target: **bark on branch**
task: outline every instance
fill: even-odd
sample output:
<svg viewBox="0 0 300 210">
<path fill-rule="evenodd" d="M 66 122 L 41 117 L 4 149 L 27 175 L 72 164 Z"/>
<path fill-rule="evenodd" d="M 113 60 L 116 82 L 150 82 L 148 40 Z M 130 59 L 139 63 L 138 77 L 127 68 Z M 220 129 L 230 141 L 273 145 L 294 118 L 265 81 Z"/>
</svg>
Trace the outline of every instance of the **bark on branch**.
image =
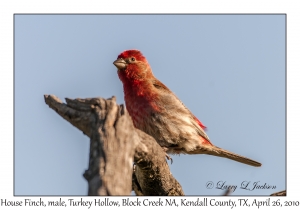
<svg viewBox="0 0 300 210">
<path fill-rule="evenodd" d="M 62 117 L 80 130 L 90 138 L 90 148 L 89 167 L 84 174 L 84 176 L 88 182 L 88 195 L 130 195 L 132 188 L 137 195 L 153 195 L 162 196 L 167 195 L 172 196 L 184 194 L 180 184 L 172 175 L 165 158 L 165 153 L 162 148 L 158 145 L 154 138 L 135 128 L 129 115 L 123 105 L 117 105 L 115 97 L 106 100 L 102 98 L 72 99 L 66 98 L 66 103 L 63 103 L 60 99 L 53 95 L 44 95 L 45 102 Z M 286 190 L 271 194 L 271 196 L 286 196 Z M 231 194 L 230 190 L 222 194 L 226 196 Z M 133 162 L 135 162 L 135 166 L 133 171 Z"/>
<path fill-rule="evenodd" d="M 282 190 L 284 191 L 280 191 L 272 194 L 269 196 L 286 196 L 286 190 Z"/>
<path fill-rule="evenodd" d="M 66 98 L 66 104 L 62 103 L 60 99 L 52 95 L 45 95 L 44 98 L 47 105 L 58 113 L 62 117 L 80 130 L 90 138 L 90 152 L 89 167 L 84 176 L 88 182 L 88 195 L 130 195 L 132 188 L 137 195 L 184 195 L 183 191 L 179 183 L 172 175 L 165 158 L 165 153 L 157 143 L 154 138 L 139 130 L 134 128 L 132 121 L 123 105 L 117 105 L 115 97 L 106 100 L 101 98 L 73 99 Z M 133 161 L 136 165 L 133 171 Z"/>
</svg>

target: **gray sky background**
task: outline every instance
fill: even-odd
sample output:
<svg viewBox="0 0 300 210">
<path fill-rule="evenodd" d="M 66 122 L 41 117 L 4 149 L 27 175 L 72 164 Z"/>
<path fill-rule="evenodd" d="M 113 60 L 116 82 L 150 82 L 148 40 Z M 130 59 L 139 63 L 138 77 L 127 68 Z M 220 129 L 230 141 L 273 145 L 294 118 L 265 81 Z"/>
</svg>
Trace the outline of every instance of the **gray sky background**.
<svg viewBox="0 0 300 210">
<path fill-rule="evenodd" d="M 183 102 L 208 128 L 207 134 L 215 145 L 263 163 L 260 169 L 222 158 L 204 155 L 187 155 L 173 156 L 172 173 L 181 184 L 186 195 L 221 195 L 225 190 L 215 189 L 218 182 L 238 186 L 233 195 L 268 195 L 286 188 L 285 90 L 285 15 L 16 15 L 15 20 L 15 166 L 15 195 L 87 195 L 87 184 L 82 175 L 88 167 L 89 147 L 89 139 L 78 130 L 60 117 L 44 103 L 43 94 L 54 94 L 63 100 L 65 98 L 110 97 L 115 94 L 118 103 L 124 103 L 122 85 L 117 75 L 117 70 L 112 63 L 123 50 L 130 49 L 140 49 L 148 60 L 156 77 L 171 89 Z M 259 189 L 251 190 L 239 189 L 243 181 L 249 182 L 250 189 L 256 181 L 260 185 L 276 186 L 276 189 Z M 215 184 L 214 189 L 207 189 L 205 184 L 210 181 Z"/>
</svg>

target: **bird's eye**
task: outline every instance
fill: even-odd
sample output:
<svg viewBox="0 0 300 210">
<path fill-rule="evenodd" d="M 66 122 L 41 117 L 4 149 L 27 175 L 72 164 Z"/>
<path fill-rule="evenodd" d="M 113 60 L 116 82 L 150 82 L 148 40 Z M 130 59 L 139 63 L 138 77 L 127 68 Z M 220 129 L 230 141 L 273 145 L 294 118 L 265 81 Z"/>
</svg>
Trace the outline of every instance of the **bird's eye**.
<svg viewBox="0 0 300 210">
<path fill-rule="evenodd" d="M 132 56 L 131 61 L 135 61 L 135 58 L 133 57 Z"/>
</svg>

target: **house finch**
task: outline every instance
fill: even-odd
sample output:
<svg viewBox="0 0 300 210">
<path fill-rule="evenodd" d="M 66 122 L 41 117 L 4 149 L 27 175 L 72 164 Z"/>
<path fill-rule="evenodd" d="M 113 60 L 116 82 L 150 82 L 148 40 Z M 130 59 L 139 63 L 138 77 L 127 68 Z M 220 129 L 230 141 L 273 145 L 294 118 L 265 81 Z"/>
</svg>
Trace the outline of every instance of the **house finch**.
<svg viewBox="0 0 300 210">
<path fill-rule="evenodd" d="M 160 146 L 169 154 L 205 154 L 228 158 L 246 164 L 258 167 L 261 166 L 261 163 L 225 150 L 213 145 L 204 131 L 205 127 L 186 107 L 175 95 L 170 89 L 169 89 L 153 75 L 151 68 L 146 59 L 139 50 L 128 50 L 121 53 L 113 64 L 118 68 L 118 75 L 123 84 L 126 107 L 133 121 L 135 127 L 154 137 Z"/>
</svg>

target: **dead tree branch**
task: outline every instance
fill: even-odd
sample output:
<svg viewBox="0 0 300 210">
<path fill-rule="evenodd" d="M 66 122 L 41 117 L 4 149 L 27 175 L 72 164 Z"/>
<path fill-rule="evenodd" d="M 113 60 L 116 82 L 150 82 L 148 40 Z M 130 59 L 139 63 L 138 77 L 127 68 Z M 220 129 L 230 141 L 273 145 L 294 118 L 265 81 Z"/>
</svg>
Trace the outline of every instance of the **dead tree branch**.
<svg viewBox="0 0 300 210">
<path fill-rule="evenodd" d="M 282 190 L 284 191 L 277 192 L 270 195 L 271 196 L 286 196 L 286 190 Z"/>
<path fill-rule="evenodd" d="M 90 138 L 90 154 L 89 167 L 84 176 L 88 182 L 88 195 L 130 195 L 131 190 L 134 189 L 136 195 L 184 195 L 182 188 L 176 179 L 172 176 L 165 158 L 165 153 L 152 137 L 139 130 L 134 128 L 132 121 L 123 105 L 117 105 L 115 97 L 106 100 L 101 98 L 75 99 L 66 99 L 66 104 L 61 102 L 56 96 L 50 95 L 45 95 L 44 97 L 47 105 L 58 113 L 62 117 L 80 130 Z M 132 174 L 134 161 L 136 166 Z"/>
</svg>

